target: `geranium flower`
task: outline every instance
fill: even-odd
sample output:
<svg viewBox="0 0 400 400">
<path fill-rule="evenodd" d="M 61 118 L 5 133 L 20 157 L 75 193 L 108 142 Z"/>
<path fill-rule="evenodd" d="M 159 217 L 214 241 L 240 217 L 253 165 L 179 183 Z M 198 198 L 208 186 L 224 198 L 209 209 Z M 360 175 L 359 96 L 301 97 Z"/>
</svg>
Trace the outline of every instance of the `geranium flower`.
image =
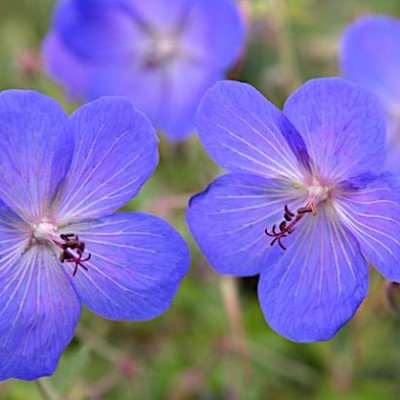
<svg viewBox="0 0 400 400">
<path fill-rule="evenodd" d="M 149 121 L 126 100 L 121 98 L 102 98 L 79 109 L 69 118 L 53 100 L 35 92 L 11 90 L 0 93 L 0 360 L 0 380 L 13 377 L 28 380 L 52 374 L 62 353 L 72 338 L 83 305 L 103 317 L 114 320 L 146 320 L 156 317 L 168 309 L 189 264 L 188 248 L 178 233 L 165 222 L 155 217 L 140 213 L 113 213 L 136 195 L 156 167 L 158 159 L 156 134 Z"/>
<path fill-rule="evenodd" d="M 381 16 L 369 16 L 360 19 L 351 25 L 345 32 L 342 39 L 340 55 L 340 63 L 342 75 L 353 82 L 358 84 L 369 90 L 376 95 L 385 111 L 387 121 L 388 147 L 387 168 L 396 174 L 400 174 L 400 84 L 399 80 L 400 70 L 400 21 L 393 18 Z"/>
<path fill-rule="evenodd" d="M 199 107 L 197 121 L 201 142 L 212 159 L 228 172 L 191 200 L 187 220 L 192 233 L 208 261 L 218 273 L 239 276 L 260 275 L 258 295 L 265 318 L 273 330 L 294 341 L 310 342 L 330 339 L 355 313 L 368 291 L 368 260 L 388 279 L 400 282 L 400 222 L 399 190 L 395 178 L 383 171 L 385 155 L 385 131 L 384 118 L 374 97 L 355 85 L 339 78 L 310 80 L 288 99 L 282 113 L 250 85 L 226 81 L 219 83 L 207 92 Z"/>
<path fill-rule="evenodd" d="M 243 46 L 244 30 L 236 3 L 230 0 L 65 0 L 60 2 L 56 10 L 53 26 L 44 46 L 44 57 L 49 74 L 64 86 L 73 97 L 93 99 L 103 95 L 123 95 L 129 97 L 138 108 L 146 114 L 157 128 L 163 130 L 170 140 L 183 140 L 194 128 L 194 116 L 198 103 L 205 91 L 223 77 L 225 73 L 237 60 Z"/>
</svg>

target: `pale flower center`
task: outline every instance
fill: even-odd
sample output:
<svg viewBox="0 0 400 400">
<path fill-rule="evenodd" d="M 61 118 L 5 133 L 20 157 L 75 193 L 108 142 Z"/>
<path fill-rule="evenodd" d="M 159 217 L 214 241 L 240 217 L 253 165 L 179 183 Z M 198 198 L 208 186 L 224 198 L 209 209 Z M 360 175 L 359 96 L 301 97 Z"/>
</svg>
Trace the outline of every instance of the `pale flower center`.
<svg viewBox="0 0 400 400">
<path fill-rule="evenodd" d="M 312 203 L 316 206 L 319 203 L 324 201 L 328 198 L 329 194 L 329 188 L 326 186 L 321 185 L 317 180 L 313 180 L 313 181 L 312 185 L 308 187 L 308 193 L 307 204 Z"/>
<path fill-rule="evenodd" d="M 159 34 L 161 35 L 156 35 L 151 39 L 151 43 L 149 45 L 149 49 L 145 57 L 145 65 L 149 68 L 156 68 L 161 67 L 165 64 L 172 60 L 179 52 L 179 41 L 176 35 L 163 35 Z"/>
<path fill-rule="evenodd" d="M 157 55 L 161 58 L 166 58 L 176 53 L 177 49 L 177 43 L 176 39 L 170 36 L 163 36 L 156 40 L 155 43 L 155 51 Z"/>
<path fill-rule="evenodd" d="M 37 224 L 33 225 L 32 230 L 33 228 L 33 238 L 40 242 L 51 241 L 56 235 L 57 228 L 49 222 L 44 221 Z"/>
</svg>

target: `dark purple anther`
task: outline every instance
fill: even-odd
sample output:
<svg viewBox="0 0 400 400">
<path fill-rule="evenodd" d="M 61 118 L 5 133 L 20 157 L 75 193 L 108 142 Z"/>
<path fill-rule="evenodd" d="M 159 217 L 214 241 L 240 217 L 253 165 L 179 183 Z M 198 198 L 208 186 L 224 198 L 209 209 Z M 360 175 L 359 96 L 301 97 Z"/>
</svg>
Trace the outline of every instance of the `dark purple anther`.
<svg viewBox="0 0 400 400">
<path fill-rule="evenodd" d="M 78 235 L 71 233 L 66 234 L 61 234 L 60 237 L 63 242 L 61 243 L 56 242 L 57 246 L 62 249 L 60 256 L 60 262 L 70 262 L 75 263 L 75 267 L 72 275 L 76 276 L 79 267 L 88 272 L 88 269 L 83 263 L 91 259 L 91 254 L 89 253 L 86 258 L 82 258 L 85 250 L 85 243 L 80 240 Z"/>
<path fill-rule="evenodd" d="M 316 206 L 311 202 L 308 206 L 302 207 L 298 209 L 296 214 L 290 211 L 287 205 L 285 205 L 284 210 L 284 220 L 280 222 L 279 227 L 279 231 L 276 230 L 277 225 L 275 224 L 272 228 L 272 232 L 268 232 L 268 227 L 265 231 L 267 236 L 274 237 L 270 244 L 272 247 L 276 242 L 284 251 L 286 248 L 282 243 L 282 239 L 293 232 L 297 223 L 303 218 L 305 214 L 310 213 L 316 216 Z"/>
</svg>

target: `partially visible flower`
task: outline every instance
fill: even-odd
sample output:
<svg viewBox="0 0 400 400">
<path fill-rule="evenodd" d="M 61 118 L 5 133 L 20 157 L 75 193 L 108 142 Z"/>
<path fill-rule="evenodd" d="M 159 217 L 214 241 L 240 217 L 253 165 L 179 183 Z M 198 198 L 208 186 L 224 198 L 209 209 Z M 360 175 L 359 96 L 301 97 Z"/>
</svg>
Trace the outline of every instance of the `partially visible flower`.
<svg viewBox="0 0 400 400">
<path fill-rule="evenodd" d="M 146 320 L 156 317 L 168 309 L 189 264 L 188 248 L 178 233 L 164 221 L 149 215 L 138 213 L 113 213 L 136 195 L 153 172 L 158 162 L 156 134 L 149 121 L 126 100 L 121 98 L 102 98 L 79 109 L 69 118 L 53 100 L 34 92 L 10 90 L 0 93 L 0 360 L 0 380 L 15 378 L 30 380 L 52 374 L 64 349 L 72 339 L 81 311 L 81 304 L 105 318 L 116 320 Z"/>
<path fill-rule="evenodd" d="M 274 330 L 293 341 L 310 342 L 330 339 L 355 313 L 368 291 L 368 259 L 388 280 L 400 282 L 400 193 L 396 179 L 383 171 L 385 155 L 385 131 L 384 118 L 375 97 L 359 87 L 337 77 L 309 81 L 290 97 L 281 112 L 252 87 L 246 84 L 224 81 L 207 92 L 199 107 L 197 118 L 200 139 L 209 155 L 229 173 L 215 180 L 203 193 L 192 198 L 186 218 L 191 231 L 208 261 L 219 273 L 240 276 L 260 275 L 258 290 L 259 298 L 266 321 Z"/>
<path fill-rule="evenodd" d="M 18 55 L 15 64 L 15 69 L 21 74 L 22 78 L 27 79 L 32 79 L 40 73 L 42 69 L 42 61 L 39 52 L 29 50 L 25 50 Z"/>
<path fill-rule="evenodd" d="M 60 2 L 56 10 L 52 29 L 45 42 L 44 57 L 49 74 L 66 88 L 71 96 L 93 99 L 103 95 L 123 95 L 129 97 L 137 107 L 149 117 L 155 126 L 165 132 L 169 139 L 177 141 L 186 138 L 194 128 L 194 116 L 198 103 L 205 91 L 223 77 L 225 73 L 237 60 L 243 46 L 244 30 L 238 9 L 233 0 L 65 0 Z"/>
<path fill-rule="evenodd" d="M 349 27 L 345 32 L 342 39 L 340 54 L 340 64 L 342 75 L 346 78 L 366 88 L 378 97 L 386 113 L 387 120 L 388 148 L 387 168 L 394 173 L 400 174 L 400 50 L 400 21 L 393 18 L 382 16 L 368 16 L 358 20 Z"/>
</svg>

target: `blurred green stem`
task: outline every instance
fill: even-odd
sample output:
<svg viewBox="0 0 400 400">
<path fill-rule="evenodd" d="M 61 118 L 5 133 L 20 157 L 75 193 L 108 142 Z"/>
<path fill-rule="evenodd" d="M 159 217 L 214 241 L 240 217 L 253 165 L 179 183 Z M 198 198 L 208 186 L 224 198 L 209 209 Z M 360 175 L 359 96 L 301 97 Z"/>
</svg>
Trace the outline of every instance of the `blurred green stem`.
<svg viewBox="0 0 400 400">
<path fill-rule="evenodd" d="M 350 337 L 351 353 L 351 357 L 352 361 L 351 366 L 351 383 L 353 386 L 357 376 L 357 374 L 362 364 L 362 347 L 361 343 L 362 323 L 363 314 L 365 309 L 361 307 L 355 317 L 351 323 L 350 327 L 351 339 Z"/>
<path fill-rule="evenodd" d="M 76 337 L 86 346 L 97 354 L 106 359 L 112 363 L 116 366 L 120 366 L 126 358 L 126 355 L 110 344 L 99 335 L 95 332 L 86 328 L 81 323 L 76 330 Z"/>
<path fill-rule="evenodd" d="M 220 286 L 225 308 L 229 321 L 231 333 L 232 345 L 235 352 L 239 357 L 245 383 L 250 383 L 252 376 L 252 372 L 251 361 L 249 355 L 249 349 L 245 334 L 241 310 L 237 280 L 231 277 L 226 276 L 222 276 L 220 280 Z"/>
<path fill-rule="evenodd" d="M 276 26 L 276 34 L 278 50 L 280 69 L 285 78 L 287 94 L 290 94 L 299 87 L 302 81 L 296 55 L 292 32 L 291 33 L 290 15 L 288 9 L 287 0 L 269 0 L 271 12 Z"/>
<path fill-rule="evenodd" d="M 41 379 L 35 381 L 35 384 L 37 388 L 39 393 L 43 400 L 60 400 L 61 397 L 57 394 L 55 390 L 50 384 L 47 379 Z"/>
</svg>

